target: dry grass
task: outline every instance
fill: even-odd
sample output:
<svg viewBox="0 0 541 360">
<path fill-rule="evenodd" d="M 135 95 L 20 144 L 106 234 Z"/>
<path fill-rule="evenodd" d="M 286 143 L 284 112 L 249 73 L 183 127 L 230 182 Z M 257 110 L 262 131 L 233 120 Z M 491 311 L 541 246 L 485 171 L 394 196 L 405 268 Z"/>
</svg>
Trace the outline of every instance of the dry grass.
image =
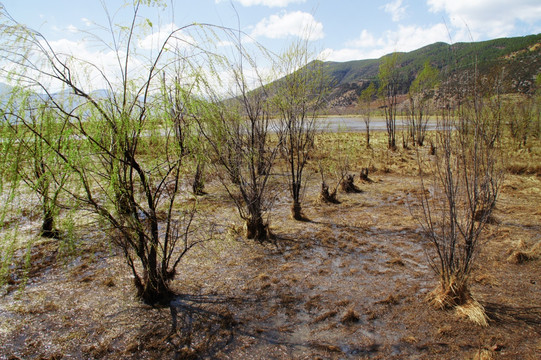
<svg viewBox="0 0 541 360">
<path fill-rule="evenodd" d="M 510 250 L 510 254 L 507 259 L 508 262 L 515 264 L 522 264 L 526 262 L 538 260 L 541 256 L 541 241 L 539 241 L 535 244 L 529 249 L 524 249 L 527 247 L 522 239 L 516 246 L 514 250 Z"/>
<path fill-rule="evenodd" d="M 485 349 L 477 350 L 473 357 L 473 360 L 490 360 L 494 359 L 493 352 L 489 350 Z"/>
<path fill-rule="evenodd" d="M 215 310 L 224 315 L 219 318 L 195 318 L 192 347 L 185 346 L 179 333 L 165 341 L 170 329 L 170 315 L 167 309 L 153 309 L 142 306 L 133 295 L 132 281 L 121 254 L 114 253 L 102 240 L 99 246 L 88 234 L 98 226 L 79 232 L 86 238 L 77 255 L 65 264 L 46 257 L 54 250 L 53 244 L 35 250 L 27 289 L 18 293 L 10 291 L 0 301 L 0 342 L 8 350 L 0 349 L 0 357 L 51 358 L 60 354 L 76 358 L 271 358 L 275 359 L 404 358 L 441 359 L 451 356 L 458 358 L 539 358 L 541 350 L 537 328 L 541 320 L 528 312 L 528 308 L 540 303 L 538 262 L 541 256 L 538 227 L 541 222 L 541 179 L 534 175 L 509 175 L 496 211 L 500 225 L 488 225 L 485 245 L 470 288 L 481 296 L 457 307 L 442 290 L 431 293 L 433 305 L 454 311 L 437 311 L 421 301 L 436 280 L 426 262 L 426 252 L 429 248 L 410 212 L 419 194 L 414 156 L 411 151 L 388 152 L 385 148 L 385 133 L 377 133 L 370 151 L 359 145 L 362 134 L 318 135 L 336 149 L 348 152 L 352 174 L 367 167 L 374 182 L 362 184 L 363 194 L 340 194 L 341 204 L 316 205 L 321 183 L 318 175 L 311 175 L 302 207 L 314 222 L 306 223 L 289 220 L 290 202 L 278 203 L 272 210 L 271 228 L 277 235 L 276 243 L 260 244 L 244 240 L 242 226 L 229 224 L 240 223 L 235 210 L 219 184 L 209 183 L 206 190 L 210 193 L 198 200 L 202 210 L 224 228 L 214 241 L 192 250 L 183 260 L 173 284 L 178 293 L 207 297 L 216 302 L 201 305 L 204 310 Z M 504 260 L 515 251 L 525 252 L 530 258 L 519 267 Z M 499 313 L 487 301 L 508 306 L 508 313 Z M 504 339 L 504 351 L 493 350 L 493 339 Z M 31 340 L 23 345 L 18 342 L 22 335 Z M 472 322 L 491 325 L 481 329 Z M 276 193 L 277 199 L 287 195 L 285 191 Z M 481 332 L 487 343 L 478 340 Z M 337 154 L 329 150 L 330 158 Z"/>
<path fill-rule="evenodd" d="M 533 164 L 529 162 L 526 162 L 518 160 L 514 160 L 514 161 L 506 165 L 506 171 L 511 174 L 518 175 L 535 175 L 541 178 L 541 164 Z"/>
<path fill-rule="evenodd" d="M 313 321 L 313 323 L 317 323 L 325 321 L 337 315 L 338 312 L 335 310 L 330 310 L 316 317 Z"/>
<path fill-rule="evenodd" d="M 484 307 L 477 301 L 473 299 L 471 299 L 464 304 L 456 306 L 455 309 L 456 313 L 461 317 L 464 317 L 478 325 L 485 327 L 489 325 L 489 320 Z"/>
<path fill-rule="evenodd" d="M 448 284 L 444 284 L 440 283 L 438 287 L 428 294 L 427 299 L 433 306 L 439 309 L 455 309 L 456 314 L 460 317 L 466 318 L 476 324 L 482 326 L 488 326 L 488 317 L 484 308 L 478 301 L 474 299 L 469 290 L 466 282 L 454 279 Z"/>
<path fill-rule="evenodd" d="M 507 259 L 508 262 L 515 264 L 520 264 L 537 259 L 536 255 L 529 251 L 518 250 L 514 250 L 511 254 Z"/>
<path fill-rule="evenodd" d="M 360 315 L 352 308 L 350 308 L 343 314 L 340 321 L 342 324 L 349 325 L 355 323 L 357 323 L 360 319 Z"/>
</svg>

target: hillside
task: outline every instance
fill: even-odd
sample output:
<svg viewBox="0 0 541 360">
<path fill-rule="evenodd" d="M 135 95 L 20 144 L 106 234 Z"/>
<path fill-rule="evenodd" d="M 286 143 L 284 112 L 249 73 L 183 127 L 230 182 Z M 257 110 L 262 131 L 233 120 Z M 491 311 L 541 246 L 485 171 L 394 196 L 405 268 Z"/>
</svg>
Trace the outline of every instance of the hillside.
<svg viewBox="0 0 541 360">
<path fill-rule="evenodd" d="M 461 43 L 449 44 L 441 42 L 435 43 L 407 53 L 399 53 L 398 61 L 401 72 L 402 83 L 400 87 L 401 94 L 406 94 L 411 83 L 427 61 L 434 67 L 438 69 L 442 78 L 447 77 L 452 73 L 458 73 L 471 72 L 476 65 L 481 74 L 485 75 L 490 73 L 503 74 L 503 91 L 509 93 L 532 93 L 534 89 L 534 81 L 536 76 L 541 73 L 541 34 L 520 37 L 504 38 L 480 42 Z M 380 62 L 389 54 L 378 59 L 358 60 L 343 62 L 324 62 L 325 74 L 330 80 L 331 90 L 327 103 L 326 111 L 330 113 L 342 113 L 354 110 L 361 92 L 372 82 L 377 82 Z M 10 93 L 12 89 L 9 85 L 0 83 L 0 98 Z M 101 95 L 105 94 L 105 90 L 97 90 L 97 94 Z"/>
<path fill-rule="evenodd" d="M 533 80 L 541 71 L 541 34 L 511 38 L 504 38 L 480 42 L 448 44 L 440 42 L 406 53 L 399 53 L 399 64 L 403 81 L 401 88 L 402 93 L 407 92 L 411 83 L 426 61 L 438 69 L 443 77 L 452 72 L 463 72 L 472 70 L 476 64 L 482 75 L 497 71 L 501 73 L 502 66 L 504 70 L 504 91 L 527 93 L 533 91 Z M 354 105 L 363 89 L 367 87 L 370 82 L 377 81 L 379 65 L 383 57 L 378 59 L 362 60 L 343 62 L 325 62 L 327 75 L 331 81 L 332 90 L 329 99 L 329 110 L 339 111 Z"/>
</svg>

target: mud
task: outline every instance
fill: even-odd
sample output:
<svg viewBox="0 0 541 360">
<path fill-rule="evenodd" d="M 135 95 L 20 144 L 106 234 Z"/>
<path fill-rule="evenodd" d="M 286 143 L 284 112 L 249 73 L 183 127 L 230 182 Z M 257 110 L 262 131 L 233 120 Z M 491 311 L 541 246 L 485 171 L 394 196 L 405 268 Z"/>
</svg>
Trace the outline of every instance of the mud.
<svg viewBox="0 0 541 360">
<path fill-rule="evenodd" d="M 417 177 L 408 174 L 380 171 L 371 174 L 372 183 L 357 183 L 362 193 L 339 193 L 340 204 L 318 203 L 320 184 L 315 176 L 310 180 L 302 208 L 310 222 L 299 222 L 289 219 L 290 206 L 286 193 L 278 193 L 270 223 L 275 240 L 264 244 L 243 239 L 236 230 L 241 226 L 234 209 L 218 183 L 209 183 L 205 188 L 207 195 L 198 198 L 201 210 L 212 213 L 218 229 L 215 239 L 192 250 L 184 259 L 172 286 L 179 295 L 174 304 L 177 311 L 177 328 L 174 332 L 170 308 L 149 308 L 136 299 L 131 277 L 120 252 L 110 246 L 106 231 L 96 231 L 96 223 L 81 224 L 76 231 L 76 250 L 70 254 L 59 253 L 59 242 L 38 240 L 32 250 L 30 269 L 25 273 L 22 265 L 23 251 L 17 254 L 21 261 L 14 269 L 11 283 L 3 286 L 0 301 L 0 359 L 99 359 L 173 359 L 178 358 L 257 359 L 463 359 L 467 358 L 536 359 L 541 357 L 541 278 L 539 257 L 517 264 L 506 261 L 511 251 L 521 248 L 529 250 L 541 241 L 540 226 L 541 181 L 540 177 L 511 175 L 507 179 L 494 215 L 499 221 L 488 226 L 483 239 L 483 250 L 472 278 L 472 292 L 486 309 L 491 320 L 488 327 L 480 327 L 448 311 L 434 310 L 426 301 L 426 296 L 437 284 L 427 259 L 432 252 L 413 215 L 419 204 L 416 197 Z M 30 238 L 40 222 L 29 217 L 24 228 Z"/>
</svg>

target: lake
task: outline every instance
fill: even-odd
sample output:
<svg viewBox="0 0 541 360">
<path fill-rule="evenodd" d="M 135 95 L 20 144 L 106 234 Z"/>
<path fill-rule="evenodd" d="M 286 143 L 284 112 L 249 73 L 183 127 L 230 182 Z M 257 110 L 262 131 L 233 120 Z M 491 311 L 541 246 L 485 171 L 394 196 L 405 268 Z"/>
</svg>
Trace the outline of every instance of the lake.
<svg viewBox="0 0 541 360">
<path fill-rule="evenodd" d="M 362 117 L 348 117 L 332 116 L 330 117 L 322 117 L 317 120 L 318 128 L 323 131 L 334 132 L 359 132 L 367 130 Z M 386 123 L 385 118 L 379 117 L 373 117 L 370 121 L 370 131 L 386 130 Z M 436 120 L 430 119 L 427 125 L 427 130 L 435 130 L 437 125 Z M 403 128 L 403 119 L 397 119 L 396 123 L 398 131 Z"/>
</svg>

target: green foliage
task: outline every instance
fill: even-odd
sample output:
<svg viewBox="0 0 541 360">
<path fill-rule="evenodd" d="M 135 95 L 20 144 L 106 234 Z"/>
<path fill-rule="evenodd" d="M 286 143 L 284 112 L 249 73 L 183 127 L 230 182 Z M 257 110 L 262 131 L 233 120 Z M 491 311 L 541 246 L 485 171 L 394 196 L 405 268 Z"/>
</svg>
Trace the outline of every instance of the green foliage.
<svg viewBox="0 0 541 360">
<path fill-rule="evenodd" d="M 359 98 L 359 101 L 364 104 L 369 103 L 373 100 L 375 95 L 376 95 L 377 90 L 375 85 L 372 81 L 365 90 L 363 90 Z"/>
<path fill-rule="evenodd" d="M 505 82 L 506 91 L 529 91 L 527 86 L 513 88 L 513 82 L 527 84 L 538 72 L 536 65 L 541 57 L 540 49 L 534 50 L 532 46 L 541 41 L 541 34 L 521 37 L 508 38 L 472 43 L 461 43 L 449 44 L 441 42 L 426 46 L 420 49 L 405 53 L 401 53 L 398 65 L 402 79 L 399 89 L 401 94 L 406 94 L 416 76 L 421 71 L 427 62 L 434 68 L 438 70 L 441 76 L 445 74 L 450 75 L 450 69 L 459 74 L 472 70 L 476 63 L 481 74 L 489 73 L 494 67 L 505 65 L 508 70 L 508 78 Z M 380 64 L 390 55 L 378 59 L 362 60 L 343 62 L 325 62 L 325 70 L 333 87 L 331 98 L 338 98 L 346 92 L 353 90 L 359 95 L 369 83 L 377 81 Z"/>
<path fill-rule="evenodd" d="M 428 91 L 433 90 L 438 82 L 439 73 L 437 69 L 432 66 L 428 61 L 426 61 L 423 68 L 417 75 L 415 79 L 412 83 L 410 87 L 410 93 L 420 94 L 424 94 Z"/>
<path fill-rule="evenodd" d="M 109 32 L 119 57 L 117 72 L 113 76 L 93 64 L 58 55 L 41 34 L 21 26 L 7 16 L 3 18 L 1 56 L 14 67 L 13 80 L 28 88 L 40 89 L 40 95 L 24 94 L 14 102 L 9 114 L 13 119 L 11 129 L 25 155 L 18 166 L 19 174 L 26 183 L 43 198 L 45 215 L 50 205 L 55 205 L 57 194 L 62 193 L 65 207 L 94 213 L 108 224 L 112 241 L 123 251 L 140 297 L 147 303 L 167 303 L 173 294 L 168 284 L 175 274 L 180 258 L 199 241 L 188 236 L 195 214 L 195 208 L 179 211 L 176 205 L 187 156 L 195 152 L 197 137 L 193 131 L 197 127 L 183 120 L 190 118 L 188 105 L 195 96 L 192 85 L 201 71 L 199 62 L 215 56 L 211 51 L 205 51 L 199 42 L 196 56 L 185 57 L 181 49 L 164 44 L 149 59 L 138 55 L 134 50 L 135 33 L 141 30 L 138 23 L 140 6 L 162 3 L 154 1 L 136 1 L 132 9 L 132 20 L 128 26 L 109 24 Z M 96 69 L 94 81 L 100 81 L 108 87 L 102 92 L 93 91 L 89 82 L 78 82 Z M 74 225 L 67 221 L 68 235 L 60 250 L 66 253 L 72 252 L 75 244 L 70 233 Z M 67 89 L 59 94 L 50 88 L 52 82 Z M 179 90 L 174 93 L 159 91 L 162 87 Z M 22 51 L 13 51 L 13 40 Z M 175 82 L 166 82 L 173 77 Z"/>
</svg>

